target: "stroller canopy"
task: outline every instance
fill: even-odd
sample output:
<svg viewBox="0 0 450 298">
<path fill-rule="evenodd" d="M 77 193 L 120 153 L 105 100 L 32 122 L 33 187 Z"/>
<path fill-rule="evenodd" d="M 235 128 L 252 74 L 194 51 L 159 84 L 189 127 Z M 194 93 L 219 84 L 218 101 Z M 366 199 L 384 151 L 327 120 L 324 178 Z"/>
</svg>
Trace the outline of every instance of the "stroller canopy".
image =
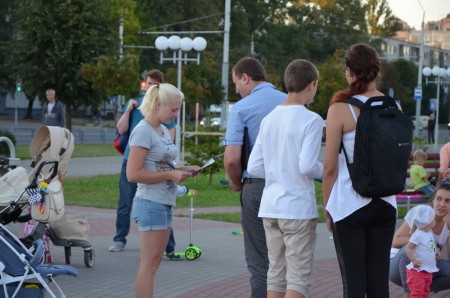
<svg viewBox="0 0 450 298">
<path fill-rule="evenodd" d="M 29 149 L 29 153 L 32 158 L 32 166 L 34 169 L 30 172 L 29 177 L 30 182 L 33 179 L 36 169 L 41 162 L 50 160 L 59 162 L 58 171 L 59 176 L 61 175 L 65 175 L 74 147 L 74 138 L 71 132 L 67 129 L 55 126 L 43 126 L 38 129 L 33 138 Z M 43 171 L 45 179 L 52 169 L 48 171 Z"/>
</svg>

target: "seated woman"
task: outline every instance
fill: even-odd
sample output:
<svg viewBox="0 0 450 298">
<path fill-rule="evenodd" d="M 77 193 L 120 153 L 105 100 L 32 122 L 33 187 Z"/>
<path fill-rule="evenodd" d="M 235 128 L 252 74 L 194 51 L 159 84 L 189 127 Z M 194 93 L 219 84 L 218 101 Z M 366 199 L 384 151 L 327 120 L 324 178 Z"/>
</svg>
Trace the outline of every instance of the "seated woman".
<svg viewBox="0 0 450 298">
<path fill-rule="evenodd" d="M 450 236 L 449 232 L 450 226 L 450 183 L 440 183 L 437 187 L 431 199 L 433 208 L 435 212 L 435 220 L 436 224 L 432 231 L 436 244 L 441 252 L 441 257 L 437 262 L 438 272 L 433 273 L 433 279 L 431 287 L 431 291 L 436 293 L 445 290 L 450 289 L 450 251 L 448 248 L 450 244 Z M 396 254 L 391 258 L 390 267 L 390 280 L 397 285 L 402 286 L 408 298 L 409 291 L 406 281 L 406 266 L 410 261 L 407 256 L 405 250 L 405 246 L 409 241 L 412 224 L 411 219 L 411 210 L 405 217 L 404 222 L 396 232 L 393 239 L 392 250 Z"/>
</svg>

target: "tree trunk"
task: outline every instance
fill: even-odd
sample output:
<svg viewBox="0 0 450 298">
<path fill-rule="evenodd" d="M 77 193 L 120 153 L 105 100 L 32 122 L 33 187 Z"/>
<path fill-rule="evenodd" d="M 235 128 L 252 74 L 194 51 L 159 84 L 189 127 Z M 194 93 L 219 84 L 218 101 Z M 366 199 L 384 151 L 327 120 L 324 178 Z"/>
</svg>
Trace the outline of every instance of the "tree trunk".
<svg viewBox="0 0 450 298">
<path fill-rule="evenodd" d="M 28 105 L 26 113 L 23 119 L 33 119 L 32 115 L 33 105 L 35 98 L 35 96 L 31 96 L 26 93 L 25 94 L 25 95 L 28 100 Z"/>
</svg>

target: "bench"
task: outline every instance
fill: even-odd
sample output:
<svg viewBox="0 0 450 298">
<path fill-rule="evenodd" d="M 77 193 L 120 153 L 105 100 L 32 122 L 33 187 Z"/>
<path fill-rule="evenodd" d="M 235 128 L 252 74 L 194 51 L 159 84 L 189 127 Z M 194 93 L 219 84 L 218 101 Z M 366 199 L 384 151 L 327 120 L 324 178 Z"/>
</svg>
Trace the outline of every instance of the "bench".
<svg viewBox="0 0 450 298">
<path fill-rule="evenodd" d="M 422 204 L 428 202 L 430 195 L 425 195 L 420 192 L 416 191 L 412 189 L 406 189 L 401 193 L 396 196 L 397 204 L 406 204 L 409 211 L 411 205 Z M 437 180 L 439 174 L 440 160 L 439 153 L 427 153 L 427 160 L 424 167 L 429 174 L 430 172 L 430 179 Z M 411 154 L 407 173 L 407 178 L 410 178 L 410 174 L 409 169 L 411 164 L 413 164 L 413 159 Z"/>
</svg>

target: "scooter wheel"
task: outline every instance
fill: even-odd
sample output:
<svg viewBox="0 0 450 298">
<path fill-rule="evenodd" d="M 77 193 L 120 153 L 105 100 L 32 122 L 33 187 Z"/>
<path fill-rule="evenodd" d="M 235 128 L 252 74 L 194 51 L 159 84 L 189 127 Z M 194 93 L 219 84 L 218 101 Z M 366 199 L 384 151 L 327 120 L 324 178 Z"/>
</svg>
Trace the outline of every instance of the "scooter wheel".
<svg viewBox="0 0 450 298">
<path fill-rule="evenodd" d="M 197 253 L 195 249 L 193 248 L 188 248 L 185 253 L 185 255 L 186 259 L 191 261 L 196 259 L 198 254 Z"/>
<path fill-rule="evenodd" d="M 95 263 L 95 254 L 93 249 L 91 248 L 84 251 L 84 262 L 86 267 L 89 268 L 93 267 Z"/>
</svg>

